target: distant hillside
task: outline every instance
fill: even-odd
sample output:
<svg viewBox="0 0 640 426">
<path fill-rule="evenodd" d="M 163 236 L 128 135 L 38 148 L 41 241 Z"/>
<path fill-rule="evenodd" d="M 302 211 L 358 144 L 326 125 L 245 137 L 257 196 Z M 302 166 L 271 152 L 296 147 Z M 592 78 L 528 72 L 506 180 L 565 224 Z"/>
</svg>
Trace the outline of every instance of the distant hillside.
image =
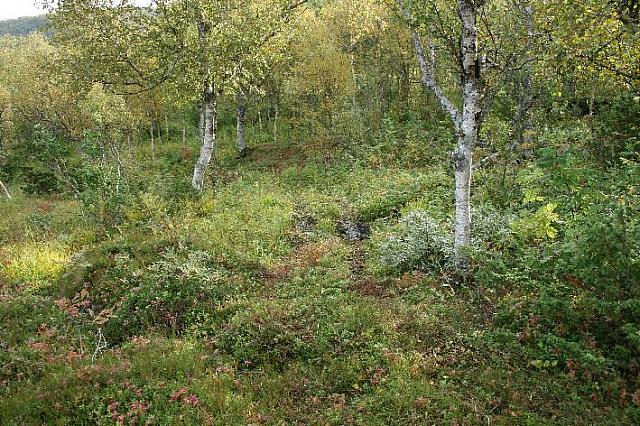
<svg viewBox="0 0 640 426">
<path fill-rule="evenodd" d="M 39 15 L 41 16 L 25 17 L 0 21 L 0 36 L 5 35 L 11 35 L 16 36 L 27 35 L 35 31 L 43 30 L 47 24 L 47 19 L 45 15 Z"/>
</svg>

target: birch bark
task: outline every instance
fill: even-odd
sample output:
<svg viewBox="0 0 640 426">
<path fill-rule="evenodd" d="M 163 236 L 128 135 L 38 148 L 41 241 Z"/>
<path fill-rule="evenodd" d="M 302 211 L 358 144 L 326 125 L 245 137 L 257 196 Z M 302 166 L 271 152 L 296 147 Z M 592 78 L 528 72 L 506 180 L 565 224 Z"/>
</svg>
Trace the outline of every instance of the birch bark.
<svg viewBox="0 0 640 426">
<path fill-rule="evenodd" d="M 207 59 L 207 35 L 209 31 L 203 12 L 199 10 L 199 15 L 197 24 L 198 30 L 200 49 L 200 72 L 204 89 L 200 116 L 201 140 L 202 143 L 199 157 L 195 165 L 192 180 L 192 187 L 198 191 L 202 191 L 204 184 L 204 179 L 205 173 L 215 150 L 216 134 L 217 104 L 217 96 L 215 87 L 210 73 L 209 62 Z"/>
<path fill-rule="evenodd" d="M 0 179 L 0 187 L 5 195 L 8 199 L 11 199 L 12 197 L 8 189 Z"/>
<path fill-rule="evenodd" d="M 153 122 L 152 120 L 150 126 L 151 145 L 151 150 L 152 160 L 155 161 L 155 139 Z"/>
<path fill-rule="evenodd" d="M 216 135 L 217 100 L 213 85 L 209 85 L 204 96 L 203 115 L 203 134 L 201 151 L 195 166 L 192 182 L 192 186 L 199 191 L 203 190 L 204 178 L 206 169 L 210 162 L 215 149 Z"/>
</svg>

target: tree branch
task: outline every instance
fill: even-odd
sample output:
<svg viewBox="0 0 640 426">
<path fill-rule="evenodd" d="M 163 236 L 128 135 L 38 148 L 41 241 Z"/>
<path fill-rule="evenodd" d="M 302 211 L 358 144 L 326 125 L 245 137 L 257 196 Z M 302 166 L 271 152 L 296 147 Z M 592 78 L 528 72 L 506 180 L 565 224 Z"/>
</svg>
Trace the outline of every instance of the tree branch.
<svg viewBox="0 0 640 426">
<path fill-rule="evenodd" d="M 398 6 L 409 28 L 416 52 L 422 76 L 422 85 L 433 93 L 443 109 L 449 114 L 456 129 L 459 129 L 461 125 L 461 115 L 457 108 L 447 97 L 437 82 L 435 76 L 435 68 L 428 61 L 421 39 L 414 26 L 414 20 L 409 11 L 405 5 L 404 0 L 396 0 Z"/>
</svg>

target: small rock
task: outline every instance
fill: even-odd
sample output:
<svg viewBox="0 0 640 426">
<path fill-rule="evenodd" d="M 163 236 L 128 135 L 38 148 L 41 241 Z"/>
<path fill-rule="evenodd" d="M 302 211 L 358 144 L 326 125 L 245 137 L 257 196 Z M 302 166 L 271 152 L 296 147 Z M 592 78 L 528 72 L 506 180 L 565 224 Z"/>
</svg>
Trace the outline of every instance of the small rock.
<svg viewBox="0 0 640 426">
<path fill-rule="evenodd" d="M 362 222 L 345 219 L 339 221 L 336 225 L 336 230 L 340 236 L 344 239 L 348 241 L 360 241 L 368 238 L 371 232 L 371 229 L 369 224 Z"/>
</svg>

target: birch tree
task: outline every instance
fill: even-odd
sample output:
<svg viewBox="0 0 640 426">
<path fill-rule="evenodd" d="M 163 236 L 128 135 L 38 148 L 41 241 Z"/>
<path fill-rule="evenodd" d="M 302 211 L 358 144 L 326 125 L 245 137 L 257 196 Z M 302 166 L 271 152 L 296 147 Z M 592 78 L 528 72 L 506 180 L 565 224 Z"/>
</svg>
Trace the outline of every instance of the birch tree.
<svg viewBox="0 0 640 426">
<path fill-rule="evenodd" d="M 455 174 L 455 228 L 454 245 L 458 269 L 464 271 L 468 265 L 463 250 L 471 242 L 471 189 L 473 150 L 477 143 L 480 129 L 484 88 L 482 62 L 478 52 L 478 15 L 486 0 L 457 0 L 457 13 L 460 27 L 456 63 L 460 81 L 459 93 L 462 100 L 461 109 L 451 101 L 437 80 L 436 73 L 437 69 L 436 56 L 428 53 L 423 44 L 423 40 L 418 31 L 418 25 L 407 0 L 397 0 L 397 4 L 410 30 L 421 73 L 421 80 L 424 87 L 434 95 L 440 106 L 448 115 L 454 127 L 457 139 L 456 149 L 452 152 Z M 424 7 L 426 2 L 420 1 L 420 6 Z M 429 40 L 429 47 L 433 46 L 433 40 Z M 432 4 L 436 9 L 438 5 Z"/>
<path fill-rule="evenodd" d="M 247 153 L 248 147 L 246 140 L 246 96 L 244 91 L 242 88 L 238 88 L 236 96 L 236 101 L 237 141 L 237 146 L 240 157 L 244 157 Z"/>
</svg>

